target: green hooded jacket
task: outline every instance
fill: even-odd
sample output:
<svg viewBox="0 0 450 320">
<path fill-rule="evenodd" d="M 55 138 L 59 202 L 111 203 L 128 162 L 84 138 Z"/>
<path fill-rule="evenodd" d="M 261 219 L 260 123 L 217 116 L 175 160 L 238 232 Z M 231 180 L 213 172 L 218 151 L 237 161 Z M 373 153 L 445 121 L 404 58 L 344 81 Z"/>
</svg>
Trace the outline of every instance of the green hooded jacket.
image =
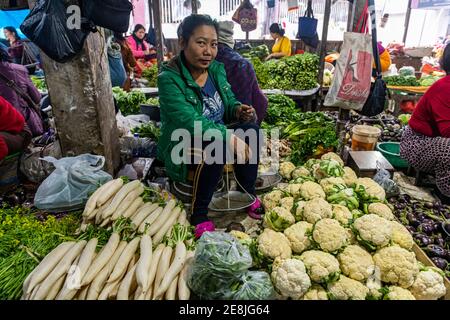
<svg viewBox="0 0 450 320">
<path fill-rule="evenodd" d="M 188 172 L 186 164 L 174 164 L 171 157 L 172 150 L 180 141 L 171 141 L 172 133 L 177 129 L 186 129 L 194 137 L 194 122 L 199 121 L 202 125 L 202 133 L 210 129 L 216 129 L 220 131 L 222 139 L 228 141 L 230 133 L 225 125 L 214 123 L 203 116 L 203 101 L 200 87 L 193 79 L 189 71 L 185 65 L 183 53 L 168 62 L 165 62 L 162 66 L 161 72 L 158 77 L 158 84 L 161 119 L 161 134 L 158 144 L 158 159 L 162 161 L 165 165 L 168 175 L 173 181 L 186 182 Z M 222 99 L 225 111 L 224 116 L 224 123 L 228 124 L 236 120 L 236 108 L 242 104 L 235 97 L 227 80 L 225 69 L 223 64 L 214 60 L 210 65 L 208 69 L 209 76 L 211 76 Z"/>
</svg>

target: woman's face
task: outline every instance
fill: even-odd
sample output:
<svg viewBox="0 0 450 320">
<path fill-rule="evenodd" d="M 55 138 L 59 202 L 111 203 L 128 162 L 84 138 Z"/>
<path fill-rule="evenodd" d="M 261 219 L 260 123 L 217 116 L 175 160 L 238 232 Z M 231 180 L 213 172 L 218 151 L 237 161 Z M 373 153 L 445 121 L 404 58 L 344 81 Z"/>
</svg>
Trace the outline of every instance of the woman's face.
<svg viewBox="0 0 450 320">
<path fill-rule="evenodd" d="M 13 40 L 14 38 L 14 34 L 8 30 L 5 29 L 4 31 L 4 35 L 7 40 Z"/>
<path fill-rule="evenodd" d="M 136 31 L 135 36 L 136 34 L 137 38 L 142 39 L 140 40 L 144 39 L 145 35 L 145 29 L 138 29 L 140 30 Z"/>
<path fill-rule="evenodd" d="M 278 38 L 280 36 L 276 33 L 270 32 L 270 34 L 272 38 L 273 40 L 274 38 L 274 40 Z"/>
<path fill-rule="evenodd" d="M 188 43 L 183 40 L 180 41 L 180 45 L 184 52 L 185 58 L 192 68 L 199 70 L 204 70 L 208 68 L 212 61 L 216 58 L 217 54 L 218 46 L 218 38 L 216 30 L 213 26 L 207 26 L 203 25 L 196 28 L 190 37 Z"/>
</svg>

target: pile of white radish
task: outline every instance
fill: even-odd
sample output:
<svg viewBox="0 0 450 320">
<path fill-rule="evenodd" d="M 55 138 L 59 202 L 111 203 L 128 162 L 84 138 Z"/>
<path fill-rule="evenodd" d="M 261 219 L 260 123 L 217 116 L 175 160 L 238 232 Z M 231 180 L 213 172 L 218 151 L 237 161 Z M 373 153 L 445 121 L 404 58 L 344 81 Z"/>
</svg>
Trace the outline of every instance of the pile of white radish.
<svg viewBox="0 0 450 320">
<path fill-rule="evenodd" d="M 136 237 L 130 241 L 121 241 L 119 234 L 114 232 L 104 247 L 96 254 L 96 250 L 98 239 L 94 238 L 88 241 L 66 242 L 61 244 L 47 255 L 25 280 L 22 299 L 29 300 L 108 300 L 112 299 L 123 300 L 149 300 L 154 299 L 179 300 L 189 300 L 190 294 L 186 281 L 186 273 L 188 265 L 194 253 L 188 250 L 185 243 L 189 238 L 189 226 L 177 223 L 171 230 L 167 243 L 159 243 L 154 250 L 154 244 L 149 234 L 144 234 Z"/>
</svg>

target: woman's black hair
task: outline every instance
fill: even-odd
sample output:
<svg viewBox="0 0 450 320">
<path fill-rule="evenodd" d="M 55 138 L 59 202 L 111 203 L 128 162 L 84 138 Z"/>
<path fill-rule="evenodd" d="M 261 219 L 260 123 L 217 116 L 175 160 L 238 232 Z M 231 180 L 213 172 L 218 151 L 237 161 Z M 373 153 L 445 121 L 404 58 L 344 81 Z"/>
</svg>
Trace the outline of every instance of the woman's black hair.
<svg viewBox="0 0 450 320">
<path fill-rule="evenodd" d="M 16 40 L 20 40 L 21 39 L 16 29 L 12 26 L 7 26 L 2 29 L 9 31 L 11 33 L 13 33 L 16 39 Z"/>
<path fill-rule="evenodd" d="M 281 35 L 279 36 L 284 36 L 285 32 L 286 31 L 282 28 L 281 24 L 275 23 L 273 23 L 270 27 L 269 29 L 271 33 L 275 33 Z"/>
<path fill-rule="evenodd" d="M 212 19 L 209 15 L 196 14 L 192 14 L 186 17 L 179 25 L 177 31 L 178 39 L 182 39 L 186 42 L 188 42 L 194 31 L 197 27 L 202 26 L 211 26 L 215 28 L 217 35 L 219 32 L 219 26 L 217 21 Z"/>
<path fill-rule="evenodd" d="M 146 28 L 141 24 L 136 24 L 134 28 L 133 34 L 134 34 L 140 30 L 142 29 L 146 30 Z"/>
<path fill-rule="evenodd" d="M 446 49 L 445 47 L 443 55 L 441 58 L 440 64 L 442 68 L 446 73 L 448 75 L 450 75 L 450 44 L 447 44 Z"/>
</svg>

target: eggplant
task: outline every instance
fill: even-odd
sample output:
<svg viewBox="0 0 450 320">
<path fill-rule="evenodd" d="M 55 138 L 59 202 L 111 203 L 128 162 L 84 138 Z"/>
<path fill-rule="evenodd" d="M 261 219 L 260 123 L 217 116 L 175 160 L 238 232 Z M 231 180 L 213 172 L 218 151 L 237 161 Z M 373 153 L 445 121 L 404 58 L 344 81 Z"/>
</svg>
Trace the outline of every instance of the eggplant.
<svg viewBox="0 0 450 320">
<path fill-rule="evenodd" d="M 435 230 L 434 224 L 428 223 L 422 223 L 418 226 L 417 230 L 418 232 L 422 232 L 428 235 L 432 235 Z"/>
<path fill-rule="evenodd" d="M 445 247 L 445 242 L 441 235 L 437 236 L 435 236 L 434 239 L 434 244 L 443 248 Z"/>
<path fill-rule="evenodd" d="M 416 229 L 414 227 L 410 226 L 406 226 L 406 229 L 411 233 L 417 232 L 416 231 Z"/>
<path fill-rule="evenodd" d="M 415 227 L 418 227 L 421 223 L 422 222 L 418 221 L 414 215 L 415 214 L 409 213 L 407 213 L 406 217 L 409 222 L 409 224 Z"/>
<path fill-rule="evenodd" d="M 449 263 L 444 259 L 437 257 L 430 258 L 436 266 L 437 267 L 442 270 L 445 270 L 449 265 Z"/>
<path fill-rule="evenodd" d="M 447 250 L 439 246 L 431 244 L 429 244 L 424 248 L 424 252 L 425 250 L 431 258 L 432 257 L 446 258 L 448 254 Z"/>
<path fill-rule="evenodd" d="M 413 232 L 413 237 L 418 245 L 421 247 L 425 247 L 432 244 L 433 243 L 433 239 L 430 237 L 422 233 L 416 232 L 414 234 Z"/>
</svg>

